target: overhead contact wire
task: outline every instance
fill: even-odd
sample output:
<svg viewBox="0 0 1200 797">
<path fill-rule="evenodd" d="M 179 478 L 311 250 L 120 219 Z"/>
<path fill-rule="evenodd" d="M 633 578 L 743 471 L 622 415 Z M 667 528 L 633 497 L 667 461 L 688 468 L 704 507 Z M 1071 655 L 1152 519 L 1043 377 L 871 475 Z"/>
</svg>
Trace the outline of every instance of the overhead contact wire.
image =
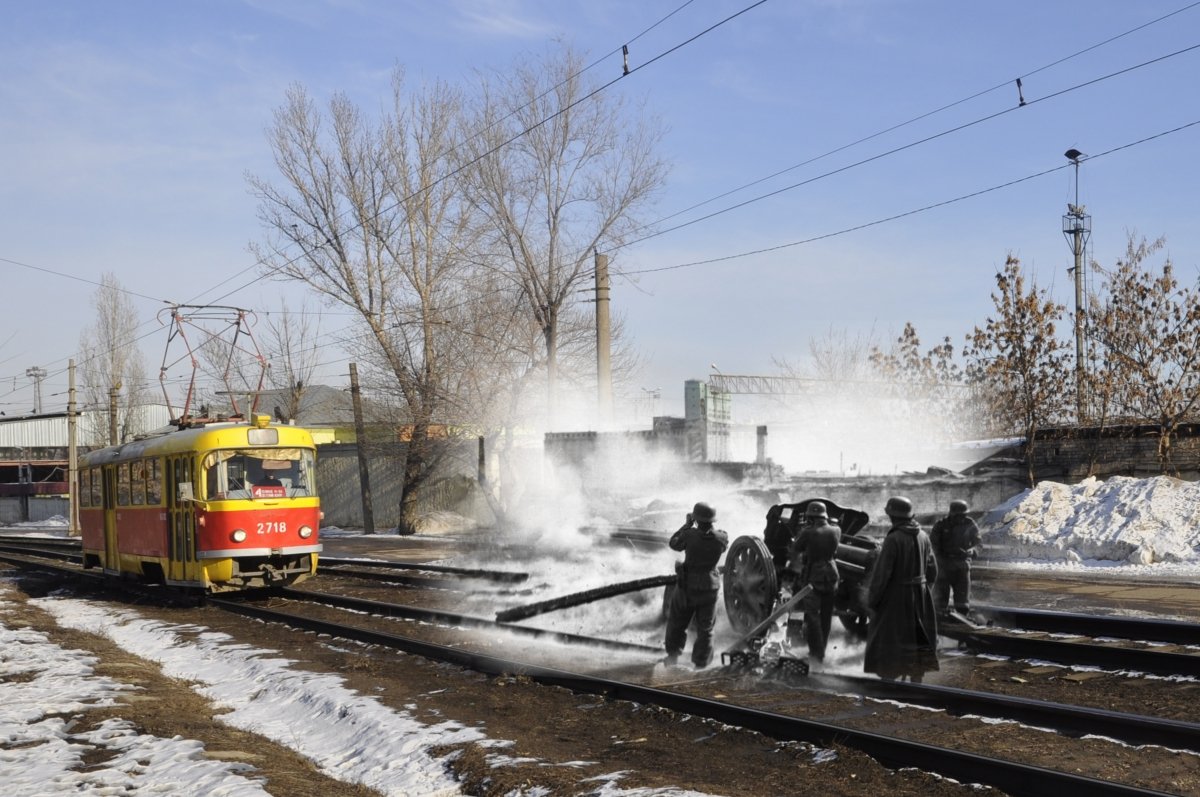
<svg viewBox="0 0 1200 797">
<path fill-rule="evenodd" d="M 674 270 L 732 260 L 794 247 L 839 236 L 963 201 L 1025 182 L 1072 167 L 1071 162 L 987 188 L 876 220 L 801 240 L 699 261 L 622 272 L 623 275 L 635 275 Z M 1200 119 L 1107 150 L 1087 158 L 1092 160 L 1200 125 Z"/>
</svg>

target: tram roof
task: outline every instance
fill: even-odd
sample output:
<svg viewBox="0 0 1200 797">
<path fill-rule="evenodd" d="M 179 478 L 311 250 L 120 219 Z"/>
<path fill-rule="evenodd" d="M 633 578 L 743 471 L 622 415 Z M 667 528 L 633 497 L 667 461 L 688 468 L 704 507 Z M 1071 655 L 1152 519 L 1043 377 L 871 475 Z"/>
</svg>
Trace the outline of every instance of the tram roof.
<svg viewBox="0 0 1200 797">
<path fill-rule="evenodd" d="M 93 465 L 191 451 L 228 448 L 269 448 L 273 447 L 314 448 L 312 434 L 307 427 L 272 423 L 259 426 L 253 422 L 231 421 L 211 423 L 180 429 L 172 427 L 122 444 L 92 451 L 81 456 L 81 465 Z M 272 430 L 275 434 L 250 434 Z M 255 436 L 262 439 L 252 441 Z"/>
</svg>

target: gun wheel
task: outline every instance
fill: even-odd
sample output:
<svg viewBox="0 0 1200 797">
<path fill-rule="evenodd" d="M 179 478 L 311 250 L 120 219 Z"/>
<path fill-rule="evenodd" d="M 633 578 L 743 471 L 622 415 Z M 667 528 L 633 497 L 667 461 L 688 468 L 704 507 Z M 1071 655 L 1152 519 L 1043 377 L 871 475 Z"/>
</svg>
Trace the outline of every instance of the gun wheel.
<svg viewBox="0 0 1200 797">
<path fill-rule="evenodd" d="M 743 536 L 736 539 L 728 550 L 723 578 L 724 602 L 727 616 L 732 627 L 739 634 L 747 633 L 766 618 L 772 611 L 778 591 L 778 583 L 772 558 L 763 540 L 756 537 Z"/>
</svg>

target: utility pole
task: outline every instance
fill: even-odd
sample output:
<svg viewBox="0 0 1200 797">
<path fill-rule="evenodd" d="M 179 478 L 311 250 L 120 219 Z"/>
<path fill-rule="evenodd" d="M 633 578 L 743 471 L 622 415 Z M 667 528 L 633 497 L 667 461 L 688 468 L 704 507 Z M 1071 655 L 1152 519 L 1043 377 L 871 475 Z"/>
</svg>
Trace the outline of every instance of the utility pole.
<svg viewBox="0 0 1200 797">
<path fill-rule="evenodd" d="M 118 382 L 109 389 L 109 445 L 117 445 L 120 441 L 118 435 L 118 398 L 122 383 Z"/>
<path fill-rule="evenodd" d="M 80 536 L 78 507 L 79 503 L 78 484 L 77 417 L 75 360 L 71 359 L 68 365 L 69 380 L 67 417 L 68 425 L 68 536 Z"/>
<path fill-rule="evenodd" d="M 374 534 L 373 506 L 370 485 L 368 461 L 365 449 L 365 426 L 363 417 L 360 388 L 356 362 L 350 362 L 349 368 L 356 437 L 356 445 L 358 461 L 364 529 L 364 534 Z"/>
<path fill-rule="evenodd" d="M 1068 213 L 1063 216 L 1063 231 L 1071 246 L 1074 258 L 1073 270 L 1075 294 L 1075 327 L 1076 349 L 1075 355 L 1077 424 L 1082 425 L 1087 419 L 1087 397 L 1085 347 L 1086 315 L 1085 302 L 1083 256 L 1091 231 L 1091 217 L 1086 214 L 1085 209 L 1079 202 L 1079 161 L 1087 156 L 1073 148 L 1063 153 L 1075 166 L 1075 204 L 1068 204 Z"/>
<path fill-rule="evenodd" d="M 601 428 L 609 426 L 612 420 L 611 328 L 610 321 L 608 256 L 594 251 L 595 265 L 596 318 L 597 392 L 599 424 Z"/>
<path fill-rule="evenodd" d="M 47 371 L 41 367 L 36 366 L 26 369 L 26 375 L 32 379 L 34 383 L 34 399 L 33 414 L 37 415 L 42 413 L 42 400 L 41 387 L 42 381 L 47 375 Z"/>
</svg>

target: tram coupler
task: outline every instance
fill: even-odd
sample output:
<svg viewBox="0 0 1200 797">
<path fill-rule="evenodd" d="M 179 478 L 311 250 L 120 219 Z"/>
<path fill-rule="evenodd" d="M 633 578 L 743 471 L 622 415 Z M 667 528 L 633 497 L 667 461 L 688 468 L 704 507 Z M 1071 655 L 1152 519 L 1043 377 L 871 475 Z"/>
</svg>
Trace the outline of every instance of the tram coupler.
<svg viewBox="0 0 1200 797">
<path fill-rule="evenodd" d="M 269 585 L 278 582 L 282 582 L 286 579 L 287 575 L 285 571 L 280 569 L 269 563 L 265 563 L 262 567 L 264 582 Z"/>
</svg>

